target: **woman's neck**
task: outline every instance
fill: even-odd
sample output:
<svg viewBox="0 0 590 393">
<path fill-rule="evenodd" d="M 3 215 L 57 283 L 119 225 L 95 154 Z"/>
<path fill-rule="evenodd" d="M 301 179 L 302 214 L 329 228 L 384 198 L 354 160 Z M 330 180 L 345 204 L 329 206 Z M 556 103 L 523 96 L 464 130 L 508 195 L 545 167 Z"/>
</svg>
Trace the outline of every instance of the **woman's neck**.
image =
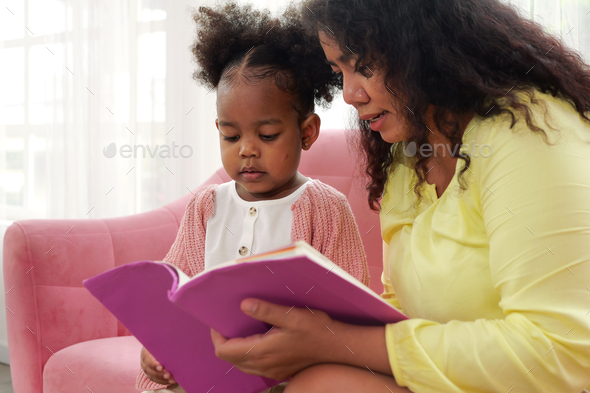
<svg viewBox="0 0 590 393">
<path fill-rule="evenodd" d="M 428 125 L 432 132 L 428 140 L 432 148 L 432 154 L 426 163 L 428 168 L 425 178 L 427 183 L 436 185 L 437 196 L 440 198 L 447 188 L 455 174 L 458 157 L 458 152 L 456 147 L 452 146 L 448 138 L 441 133 L 434 123 L 432 117 L 429 117 Z M 459 115 L 459 137 L 461 140 L 468 124 L 472 119 L 475 113 L 468 113 L 463 115 Z"/>
</svg>

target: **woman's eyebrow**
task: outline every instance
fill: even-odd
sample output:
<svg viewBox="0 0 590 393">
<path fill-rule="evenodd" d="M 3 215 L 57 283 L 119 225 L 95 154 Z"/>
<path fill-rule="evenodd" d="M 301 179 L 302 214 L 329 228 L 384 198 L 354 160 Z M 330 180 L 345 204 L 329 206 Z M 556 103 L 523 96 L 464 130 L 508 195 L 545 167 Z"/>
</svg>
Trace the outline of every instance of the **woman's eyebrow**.
<svg viewBox="0 0 590 393">
<path fill-rule="evenodd" d="M 339 56 L 336 60 L 338 62 L 342 64 L 348 64 L 350 61 L 354 56 L 355 55 L 349 54 L 343 53 L 343 54 Z M 331 66 L 338 66 L 335 62 L 328 59 L 326 59 L 326 63 Z"/>
</svg>

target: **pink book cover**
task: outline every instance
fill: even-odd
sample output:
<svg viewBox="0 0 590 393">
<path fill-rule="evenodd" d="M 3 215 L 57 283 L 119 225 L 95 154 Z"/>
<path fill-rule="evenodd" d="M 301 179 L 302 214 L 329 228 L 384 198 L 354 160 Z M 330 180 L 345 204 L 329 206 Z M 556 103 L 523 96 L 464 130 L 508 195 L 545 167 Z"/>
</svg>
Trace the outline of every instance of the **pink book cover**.
<svg viewBox="0 0 590 393">
<path fill-rule="evenodd" d="M 278 383 L 279 381 L 246 374 L 216 357 L 210 336 L 210 326 L 227 337 L 242 337 L 266 332 L 272 327 L 242 314 L 239 305 L 244 298 L 252 297 L 287 306 L 322 310 L 336 320 L 359 325 L 384 325 L 408 318 L 303 241 L 283 249 L 243 259 L 203 272 L 179 287 L 179 283 L 187 278 L 168 264 L 146 261 L 126 264 L 84 281 L 86 288 L 129 329 L 132 333 L 172 374 L 178 383 L 189 393 L 258 393 Z"/>
</svg>

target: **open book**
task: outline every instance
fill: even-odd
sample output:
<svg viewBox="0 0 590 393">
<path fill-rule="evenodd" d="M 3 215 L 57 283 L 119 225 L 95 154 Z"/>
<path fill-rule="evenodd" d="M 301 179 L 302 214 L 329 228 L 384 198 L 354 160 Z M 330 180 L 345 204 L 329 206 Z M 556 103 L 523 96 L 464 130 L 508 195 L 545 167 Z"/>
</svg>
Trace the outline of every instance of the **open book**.
<svg viewBox="0 0 590 393">
<path fill-rule="evenodd" d="M 230 338 L 247 336 L 267 332 L 271 327 L 242 313 L 239 303 L 246 298 L 257 298 L 281 305 L 322 310 L 336 320 L 359 325 L 382 325 L 406 319 L 404 315 L 305 242 L 301 241 L 281 249 L 225 263 L 197 275 L 191 279 L 172 265 L 158 262 L 136 262 L 121 266 L 84 281 L 84 285 L 101 303 L 107 307 L 174 377 L 177 382 L 189 393 L 257 393 L 280 382 L 241 372 L 232 365 L 216 357 L 210 335 L 210 327 Z"/>
</svg>

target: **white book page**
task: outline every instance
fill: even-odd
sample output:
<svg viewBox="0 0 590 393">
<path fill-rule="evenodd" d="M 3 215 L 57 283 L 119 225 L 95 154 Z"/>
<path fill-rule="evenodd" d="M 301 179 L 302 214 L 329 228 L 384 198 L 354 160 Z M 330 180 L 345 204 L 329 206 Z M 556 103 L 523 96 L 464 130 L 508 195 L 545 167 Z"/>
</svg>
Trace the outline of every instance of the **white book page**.
<svg viewBox="0 0 590 393">
<path fill-rule="evenodd" d="M 295 250 L 295 255 L 305 255 L 318 264 L 331 271 L 331 273 L 336 274 L 347 281 L 361 289 L 375 298 L 376 298 L 390 306 L 392 306 L 380 296 L 370 289 L 347 272 L 335 264 L 306 242 L 302 241 L 299 241 L 295 243 L 297 247 Z"/>
<path fill-rule="evenodd" d="M 178 279 L 178 285 L 177 289 L 181 287 L 183 285 L 192 280 L 192 279 L 181 270 L 179 269 L 175 266 L 167 262 L 163 261 L 154 261 L 155 263 L 159 263 L 168 265 L 177 275 Z"/>
</svg>

